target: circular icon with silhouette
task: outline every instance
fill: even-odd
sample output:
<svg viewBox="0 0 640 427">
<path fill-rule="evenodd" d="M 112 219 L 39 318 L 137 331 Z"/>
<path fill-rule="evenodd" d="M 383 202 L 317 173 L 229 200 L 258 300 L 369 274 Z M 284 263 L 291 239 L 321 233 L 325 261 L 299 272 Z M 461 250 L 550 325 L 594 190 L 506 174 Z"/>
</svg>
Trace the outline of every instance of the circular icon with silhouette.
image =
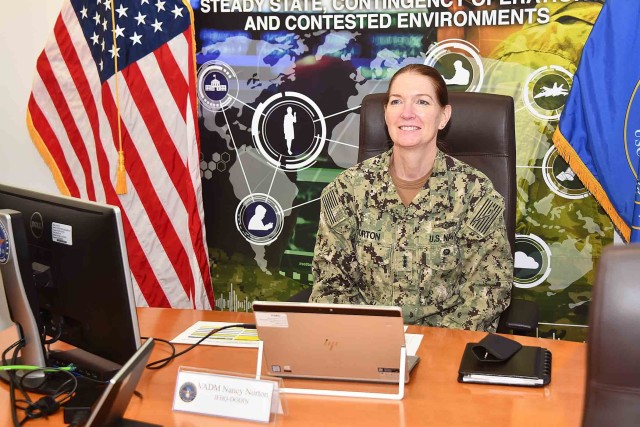
<svg viewBox="0 0 640 427">
<path fill-rule="evenodd" d="M 244 213 L 244 222 L 248 231 L 250 233 L 259 237 L 263 237 L 270 233 L 274 228 L 276 217 L 275 213 L 269 205 L 259 202 L 254 202 L 256 203 L 249 204 Z"/>
<path fill-rule="evenodd" d="M 325 119 L 319 108 L 308 96 L 295 92 L 284 92 L 275 95 L 258 105 L 254 114 L 251 127 L 252 137 L 256 147 L 263 157 L 271 164 L 285 171 L 296 171 L 308 168 L 313 165 L 324 147 L 326 135 L 326 126 Z"/>
<path fill-rule="evenodd" d="M 542 171 L 544 180 L 548 187 L 556 194 L 567 199 L 580 199 L 589 196 L 589 192 L 582 182 L 564 159 L 560 156 L 556 147 L 552 146 L 547 152 L 544 157 Z"/>
<path fill-rule="evenodd" d="M 534 234 L 522 235 L 516 235 L 514 260 L 514 286 L 521 288 L 532 288 L 539 285 L 544 282 L 549 275 L 551 270 L 551 252 L 549 246 L 541 238 Z"/>
<path fill-rule="evenodd" d="M 467 57 L 458 53 L 452 53 L 440 58 L 435 67 L 443 77 L 448 89 L 452 91 L 463 92 L 467 90 L 473 81 L 473 66 Z"/>
<path fill-rule="evenodd" d="M 271 243 L 278 237 L 282 230 L 283 224 L 283 216 L 282 209 L 276 200 L 267 195 L 255 193 L 246 197 L 241 201 L 236 210 L 236 225 L 239 232 L 243 235 L 245 239 L 251 243 L 259 245 L 265 245 Z"/>
<path fill-rule="evenodd" d="M 570 89 L 570 84 L 564 76 L 554 73 L 545 74 L 533 83 L 533 99 L 536 105 L 545 110 L 552 111 L 561 109 L 564 105 Z"/>
<path fill-rule="evenodd" d="M 522 97 L 524 104 L 530 113 L 539 118 L 545 120 L 558 120 L 562 110 L 566 102 L 573 80 L 573 74 L 560 66 L 554 65 L 550 65 L 541 67 L 531 73 L 527 78 L 523 87 Z"/>
<path fill-rule="evenodd" d="M 446 39 L 432 45 L 428 51 L 424 63 L 437 69 L 442 76 L 449 91 L 456 92 L 477 92 L 481 90 L 483 84 L 485 71 L 482 58 L 479 54 L 479 49 L 474 45 L 468 41 L 457 39 Z"/>
</svg>

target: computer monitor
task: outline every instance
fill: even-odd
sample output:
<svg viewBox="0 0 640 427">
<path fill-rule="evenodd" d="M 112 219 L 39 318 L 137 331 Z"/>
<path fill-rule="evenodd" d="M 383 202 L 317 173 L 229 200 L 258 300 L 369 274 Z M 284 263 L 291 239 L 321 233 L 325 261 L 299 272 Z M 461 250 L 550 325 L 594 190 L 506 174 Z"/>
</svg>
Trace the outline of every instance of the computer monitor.
<svg viewBox="0 0 640 427">
<path fill-rule="evenodd" d="M 10 209 L 21 212 L 24 218 L 25 233 L 32 263 L 39 313 L 45 334 L 51 339 L 58 339 L 78 348 L 68 352 L 50 352 L 48 358 L 63 364 L 70 363 L 99 370 L 101 362 L 113 362 L 107 369 L 114 374 L 140 347 L 140 338 L 120 209 L 112 206 L 59 195 L 46 194 L 22 188 L 12 187 L 0 184 L 0 209 Z"/>
</svg>

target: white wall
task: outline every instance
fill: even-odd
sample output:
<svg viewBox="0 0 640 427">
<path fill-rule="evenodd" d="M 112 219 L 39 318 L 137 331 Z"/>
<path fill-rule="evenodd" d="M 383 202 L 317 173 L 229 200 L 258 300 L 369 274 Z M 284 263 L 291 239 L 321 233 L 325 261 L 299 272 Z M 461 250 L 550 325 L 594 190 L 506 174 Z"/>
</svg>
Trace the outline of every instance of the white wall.
<svg viewBox="0 0 640 427">
<path fill-rule="evenodd" d="M 2 88 L 0 98 L 0 183 L 26 187 L 48 192 L 59 193 L 50 172 L 30 139 L 26 125 L 26 108 L 35 68 L 35 62 L 51 32 L 56 18 L 59 13 L 63 0 L 4 0 L 0 17 L 0 82 Z"/>
</svg>

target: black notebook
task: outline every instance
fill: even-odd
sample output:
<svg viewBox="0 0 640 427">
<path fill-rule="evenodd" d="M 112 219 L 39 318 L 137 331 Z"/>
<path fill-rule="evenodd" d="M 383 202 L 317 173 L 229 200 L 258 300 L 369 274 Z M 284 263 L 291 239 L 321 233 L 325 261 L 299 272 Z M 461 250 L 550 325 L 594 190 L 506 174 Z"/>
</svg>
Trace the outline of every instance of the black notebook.
<svg viewBox="0 0 640 427">
<path fill-rule="evenodd" d="M 467 383 L 497 384 L 536 387 L 541 387 L 550 383 L 551 377 L 551 368 L 552 356 L 550 351 L 542 347 L 524 346 L 505 362 L 484 362 L 479 360 L 472 351 L 472 347 L 477 343 L 468 343 L 463 354 L 459 370 L 458 382 Z"/>
</svg>

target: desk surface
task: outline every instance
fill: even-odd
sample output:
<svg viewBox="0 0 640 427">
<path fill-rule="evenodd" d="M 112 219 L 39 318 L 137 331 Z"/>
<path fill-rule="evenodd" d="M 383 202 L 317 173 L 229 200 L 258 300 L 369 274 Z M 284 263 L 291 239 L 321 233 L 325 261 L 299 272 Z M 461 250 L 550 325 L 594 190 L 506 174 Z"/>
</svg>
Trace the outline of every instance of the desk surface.
<svg viewBox="0 0 640 427">
<path fill-rule="evenodd" d="M 586 345 L 581 343 L 522 337 L 515 338 L 525 345 L 536 345 L 548 348 L 553 354 L 553 368 L 551 385 L 541 388 L 464 384 L 457 383 L 457 372 L 462 352 L 467 342 L 479 341 L 485 333 L 435 328 L 410 326 L 407 332 L 424 334 L 424 338 L 418 351 L 421 361 L 413 372 L 402 401 L 379 401 L 351 398 L 340 398 L 287 395 L 288 415 L 279 417 L 277 425 L 288 426 L 325 426 L 329 425 L 362 426 L 529 426 L 580 426 L 586 375 Z M 127 418 L 172 426 L 190 427 L 208 424 L 236 426 L 257 424 L 171 411 L 172 402 L 178 366 L 190 366 L 230 372 L 255 373 L 257 350 L 252 349 L 204 346 L 194 349 L 163 369 L 155 371 L 146 370 L 137 388 L 144 398 L 134 397 L 127 411 Z M 141 334 L 170 340 L 198 320 L 253 323 L 253 316 L 246 313 L 237 313 L 143 308 L 138 310 Z M 8 386 L 3 383 L 0 388 L 0 426 L 11 425 L 9 406 Z M 28 421 L 27 426 L 52 425 L 63 425 L 61 411 L 47 420 Z M 150 360 L 156 360 L 167 355 L 170 351 L 158 341 Z M 392 392 L 391 386 L 358 384 L 359 390 L 377 387 L 388 387 L 381 391 Z M 301 387 L 300 381 L 287 380 L 284 386 Z M 310 381 L 305 381 L 308 387 L 320 386 L 323 382 Z"/>
</svg>

